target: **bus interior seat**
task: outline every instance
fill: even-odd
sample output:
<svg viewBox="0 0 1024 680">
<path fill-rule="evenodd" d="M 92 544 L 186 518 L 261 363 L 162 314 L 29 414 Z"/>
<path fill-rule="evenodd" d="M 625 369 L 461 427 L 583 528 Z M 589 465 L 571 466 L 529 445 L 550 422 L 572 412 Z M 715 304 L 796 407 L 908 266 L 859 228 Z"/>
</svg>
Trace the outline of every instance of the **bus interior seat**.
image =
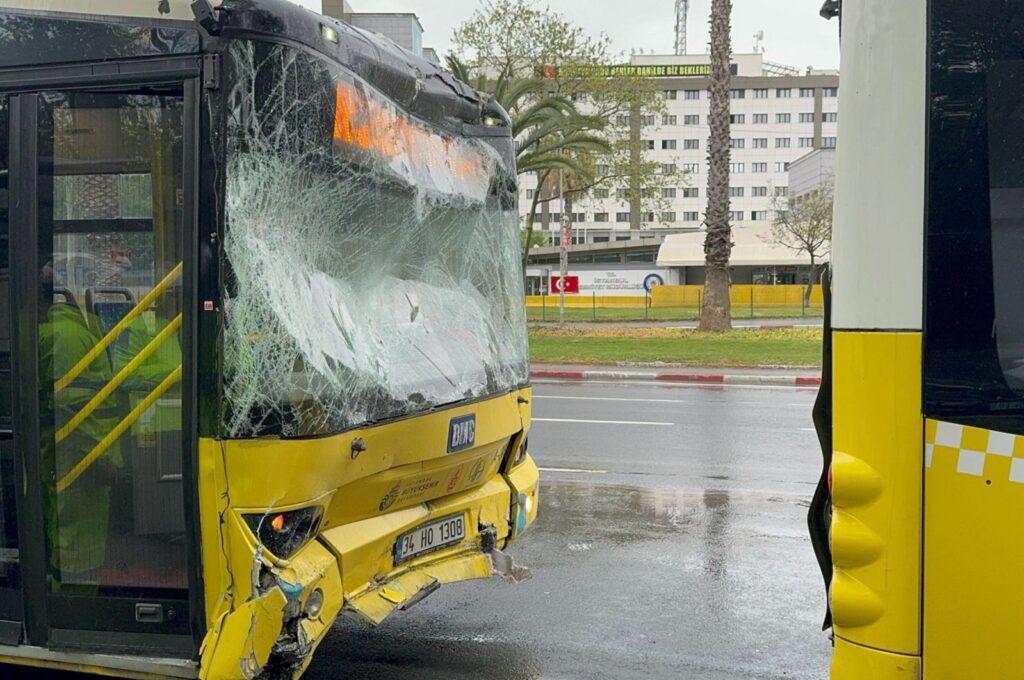
<svg viewBox="0 0 1024 680">
<path fill-rule="evenodd" d="M 120 287 L 98 286 L 86 289 L 86 308 L 92 321 L 100 327 L 94 329 L 101 337 L 105 335 L 135 307 L 135 297 L 128 288 Z M 127 345 L 130 331 L 126 329 L 111 344 L 108 349 L 112 354 L 115 348 L 121 348 Z"/>
</svg>

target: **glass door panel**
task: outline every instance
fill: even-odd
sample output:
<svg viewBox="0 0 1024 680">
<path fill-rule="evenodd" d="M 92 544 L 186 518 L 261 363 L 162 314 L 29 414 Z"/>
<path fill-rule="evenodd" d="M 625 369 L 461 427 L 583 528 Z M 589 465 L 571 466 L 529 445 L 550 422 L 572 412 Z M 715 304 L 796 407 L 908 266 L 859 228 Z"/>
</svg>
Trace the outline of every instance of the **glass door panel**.
<svg viewBox="0 0 1024 680">
<path fill-rule="evenodd" d="M 40 302 L 38 306 L 39 451 L 44 490 L 48 593 L 73 597 L 184 597 L 188 584 L 181 473 L 182 447 L 181 349 L 184 200 L 183 163 L 183 97 L 172 93 L 49 92 L 38 95 L 38 249 Z M 50 627 L 75 627 L 55 619 L 51 611 Z"/>
<path fill-rule="evenodd" d="M 22 606 L 19 543 L 16 504 L 15 462 L 13 440 L 12 395 L 12 370 L 11 355 L 12 335 L 9 290 L 10 273 L 9 266 L 10 160 L 9 146 L 10 132 L 8 97 L 0 95 L 0 644 L 16 644 L 20 635 L 20 625 Z"/>
</svg>

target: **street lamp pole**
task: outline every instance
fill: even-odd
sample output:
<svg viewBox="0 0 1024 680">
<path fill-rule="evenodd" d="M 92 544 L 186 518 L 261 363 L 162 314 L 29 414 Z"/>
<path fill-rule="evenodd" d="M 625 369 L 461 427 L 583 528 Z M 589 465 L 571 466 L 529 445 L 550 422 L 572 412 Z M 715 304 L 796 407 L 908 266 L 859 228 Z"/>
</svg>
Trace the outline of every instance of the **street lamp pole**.
<svg viewBox="0 0 1024 680">
<path fill-rule="evenodd" d="M 570 237 L 570 221 L 571 217 L 566 209 L 563 171 L 559 170 L 559 191 L 561 207 L 560 265 L 559 290 L 559 325 L 565 325 L 565 287 L 568 270 L 568 253 Z"/>
</svg>

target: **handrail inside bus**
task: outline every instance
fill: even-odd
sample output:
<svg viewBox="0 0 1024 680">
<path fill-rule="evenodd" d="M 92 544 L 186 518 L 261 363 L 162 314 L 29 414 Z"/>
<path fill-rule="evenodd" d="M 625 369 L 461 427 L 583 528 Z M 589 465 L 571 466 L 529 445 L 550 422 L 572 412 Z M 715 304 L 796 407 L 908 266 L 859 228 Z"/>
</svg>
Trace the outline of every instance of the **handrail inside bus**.
<svg viewBox="0 0 1024 680">
<path fill-rule="evenodd" d="M 54 385 L 54 391 L 58 392 L 64 389 L 84 370 L 136 319 L 183 273 L 183 262 L 179 262 L 146 296 L 141 299 L 135 307 L 131 310 L 76 364 L 70 369 L 66 375 L 56 381 Z"/>
<path fill-rule="evenodd" d="M 63 492 L 76 480 L 133 424 L 171 387 L 181 379 L 183 372 L 181 364 L 151 391 L 147 397 L 128 413 L 122 421 L 109 433 L 78 463 L 62 478 L 57 482 L 56 489 L 58 493 Z"/>
<path fill-rule="evenodd" d="M 178 330 L 183 320 L 183 315 L 179 314 L 157 335 L 101 389 L 62 427 L 56 431 L 56 442 L 59 443 L 73 431 L 101 404 L 147 359 L 162 345 L 165 340 Z"/>
</svg>

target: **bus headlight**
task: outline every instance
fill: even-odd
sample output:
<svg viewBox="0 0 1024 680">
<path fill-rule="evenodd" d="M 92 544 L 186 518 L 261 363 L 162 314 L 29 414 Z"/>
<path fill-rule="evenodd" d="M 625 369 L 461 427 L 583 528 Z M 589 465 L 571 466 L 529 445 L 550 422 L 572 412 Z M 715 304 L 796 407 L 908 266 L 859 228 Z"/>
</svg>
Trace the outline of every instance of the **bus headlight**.
<svg viewBox="0 0 1024 680">
<path fill-rule="evenodd" d="M 323 514 L 323 508 L 318 506 L 294 510 L 274 513 L 242 515 L 244 520 L 259 542 L 271 553 L 280 559 L 288 559 L 293 555 L 318 533 Z"/>
<path fill-rule="evenodd" d="M 323 607 L 324 597 L 323 591 L 319 588 L 317 588 L 308 596 L 305 607 L 305 614 L 307 618 L 316 619 Z"/>
</svg>

